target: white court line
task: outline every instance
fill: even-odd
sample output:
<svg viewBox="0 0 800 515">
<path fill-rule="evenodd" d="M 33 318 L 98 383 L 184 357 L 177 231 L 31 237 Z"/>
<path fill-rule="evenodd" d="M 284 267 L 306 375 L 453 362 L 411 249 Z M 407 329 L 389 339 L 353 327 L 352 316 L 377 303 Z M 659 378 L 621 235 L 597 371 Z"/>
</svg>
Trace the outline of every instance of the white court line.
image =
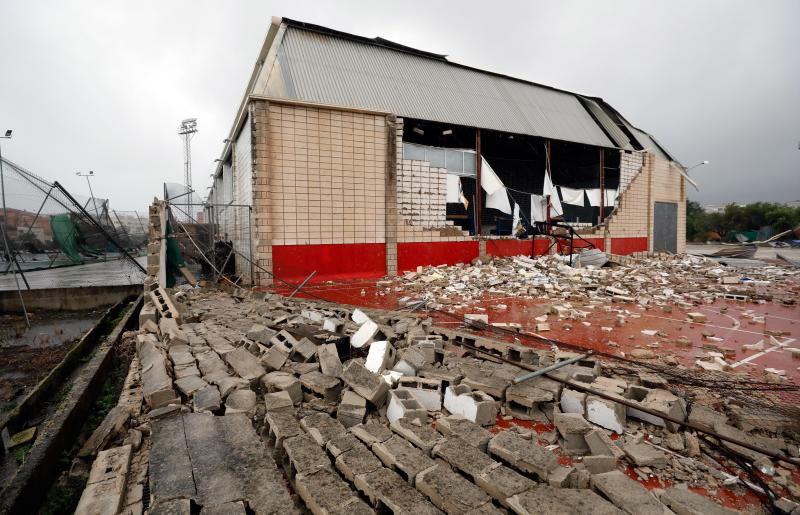
<svg viewBox="0 0 800 515">
<path fill-rule="evenodd" d="M 726 313 L 722 313 L 721 311 L 716 311 L 712 309 L 704 307 L 699 308 L 707 311 L 727 317 L 732 320 L 734 324 L 733 329 L 734 330 L 739 330 L 740 326 L 741 326 L 740 321 L 736 318 Z"/>
<path fill-rule="evenodd" d="M 789 338 L 770 348 L 747 357 L 731 365 L 731 368 L 736 368 L 741 365 L 747 363 L 756 359 L 768 353 L 778 350 L 782 349 L 796 340 L 793 338 Z"/>
<path fill-rule="evenodd" d="M 691 323 L 696 325 L 715 328 L 729 331 L 733 330 L 739 332 L 752 334 L 762 336 L 764 332 L 759 332 L 742 329 L 735 329 L 731 327 L 725 327 L 711 324 L 707 323 L 689 322 L 684 319 L 680 319 L 669 317 L 665 317 L 646 313 L 642 313 L 642 316 L 649 317 L 678 322 L 685 323 Z"/>
</svg>

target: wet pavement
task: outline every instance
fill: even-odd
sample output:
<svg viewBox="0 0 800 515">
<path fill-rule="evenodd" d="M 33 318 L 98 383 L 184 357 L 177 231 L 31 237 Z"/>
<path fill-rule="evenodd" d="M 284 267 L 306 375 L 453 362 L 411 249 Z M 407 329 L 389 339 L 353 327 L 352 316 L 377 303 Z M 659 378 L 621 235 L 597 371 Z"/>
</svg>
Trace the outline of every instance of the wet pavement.
<svg viewBox="0 0 800 515">
<path fill-rule="evenodd" d="M 25 277 L 32 289 L 62 288 L 96 286 L 113 286 L 135 284 L 142 284 L 144 276 L 130 261 L 122 259 L 117 259 L 108 261 L 26 272 Z M 17 289 L 13 274 L 0 275 L 0 291 Z M 140 257 L 136 260 L 143 266 L 146 266 L 146 257 Z M 25 288 L 22 278 L 18 276 L 20 287 Z"/>
</svg>

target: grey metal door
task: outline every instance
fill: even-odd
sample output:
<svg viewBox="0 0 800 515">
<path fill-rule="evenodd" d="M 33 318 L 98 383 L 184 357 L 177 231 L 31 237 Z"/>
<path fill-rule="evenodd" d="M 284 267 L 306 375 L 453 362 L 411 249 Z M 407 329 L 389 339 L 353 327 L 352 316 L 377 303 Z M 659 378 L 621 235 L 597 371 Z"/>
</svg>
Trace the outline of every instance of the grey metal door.
<svg viewBox="0 0 800 515">
<path fill-rule="evenodd" d="M 673 253 L 677 253 L 677 212 L 678 204 L 667 202 L 655 202 L 654 217 L 654 233 L 653 252 L 666 251 Z"/>
</svg>

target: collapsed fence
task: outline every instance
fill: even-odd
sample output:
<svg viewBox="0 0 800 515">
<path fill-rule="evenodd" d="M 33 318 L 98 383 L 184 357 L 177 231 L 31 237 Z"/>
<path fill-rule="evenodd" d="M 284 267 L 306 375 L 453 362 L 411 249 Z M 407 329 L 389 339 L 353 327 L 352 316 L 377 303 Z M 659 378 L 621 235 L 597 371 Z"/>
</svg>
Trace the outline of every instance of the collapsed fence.
<svg viewBox="0 0 800 515">
<path fill-rule="evenodd" d="M 147 244 L 146 218 L 135 211 L 119 211 L 112 208 L 109 200 L 73 194 L 57 181 L 51 182 L 13 162 L 3 158 L 0 162 L 0 177 L 2 181 L 2 210 L 0 214 L 0 290 L 19 290 L 30 289 L 69 286 L 107 285 L 111 282 L 126 284 L 140 284 L 146 271 L 136 257 L 143 255 Z"/>
</svg>

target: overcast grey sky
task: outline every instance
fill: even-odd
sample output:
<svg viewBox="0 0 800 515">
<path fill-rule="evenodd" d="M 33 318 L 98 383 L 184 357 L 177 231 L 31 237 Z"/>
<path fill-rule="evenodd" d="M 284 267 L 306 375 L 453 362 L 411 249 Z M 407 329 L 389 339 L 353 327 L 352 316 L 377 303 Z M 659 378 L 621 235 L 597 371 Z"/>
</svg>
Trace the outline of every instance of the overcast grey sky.
<svg viewBox="0 0 800 515">
<path fill-rule="evenodd" d="M 603 98 L 636 125 L 652 134 L 687 166 L 708 158 L 712 164 L 692 171 L 702 191 L 689 190 L 689 197 L 706 203 L 765 200 L 784 201 L 800 199 L 800 27 L 800 1 L 593 1 L 437 2 L 429 0 L 388 3 L 372 1 L 138 1 L 0 0 L 0 129 L 14 128 L 14 140 L 2 142 L 5 157 L 80 194 L 87 194 L 85 182 L 75 176 L 75 171 L 95 170 L 94 189 L 99 197 L 110 197 L 114 208 L 144 210 L 164 181 L 181 182 L 183 175 L 182 144 L 176 132 L 181 118 L 198 117 L 199 132 L 193 141 L 194 186 L 203 192 L 230 126 L 272 15 L 285 16 L 371 37 L 380 36 L 410 46 L 448 55 L 453 61 Z"/>
</svg>

